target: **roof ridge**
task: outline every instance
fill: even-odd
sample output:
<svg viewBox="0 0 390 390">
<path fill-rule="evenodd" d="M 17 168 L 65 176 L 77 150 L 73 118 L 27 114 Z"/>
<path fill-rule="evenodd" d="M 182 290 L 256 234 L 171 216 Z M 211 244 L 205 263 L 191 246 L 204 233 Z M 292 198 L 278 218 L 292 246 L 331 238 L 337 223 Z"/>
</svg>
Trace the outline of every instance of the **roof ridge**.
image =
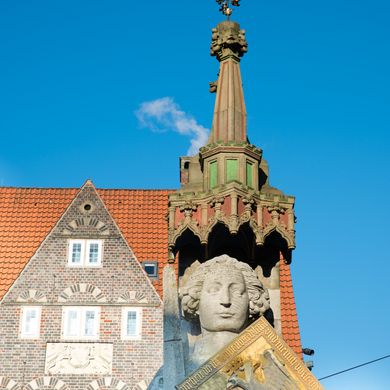
<svg viewBox="0 0 390 390">
<path fill-rule="evenodd" d="M 82 188 L 80 187 L 38 187 L 20 186 L 0 186 L 0 190 L 5 189 L 49 189 L 68 190 L 76 190 Z"/>
<path fill-rule="evenodd" d="M 85 182 L 82 186 L 78 187 L 41 187 L 19 186 L 0 186 L 0 190 L 5 189 L 35 189 L 50 190 L 48 189 L 55 190 L 78 190 L 83 187 L 85 184 Z M 96 189 L 101 190 L 105 190 L 124 191 L 122 190 L 129 191 L 177 191 L 177 189 L 171 188 L 158 188 L 154 189 L 138 188 L 107 188 L 95 187 Z"/>
<path fill-rule="evenodd" d="M 106 190 L 121 191 L 125 190 L 130 191 L 177 191 L 177 189 L 162 188 L 158 189 L 154 189 L 136 188 L 104 188 L 96 187 L 97 190 Z"/>
</svg>

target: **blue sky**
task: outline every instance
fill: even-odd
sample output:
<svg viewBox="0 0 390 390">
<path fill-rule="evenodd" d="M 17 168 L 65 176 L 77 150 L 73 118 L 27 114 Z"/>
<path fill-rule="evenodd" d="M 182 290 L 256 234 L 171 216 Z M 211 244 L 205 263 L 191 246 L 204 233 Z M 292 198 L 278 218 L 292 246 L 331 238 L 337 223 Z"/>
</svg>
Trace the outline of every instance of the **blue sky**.
<svg viewBox="0 0 390 390">
<path fill-rule="evenodd" d="M 247 31 L 249 51 L 241 63 L 248 115 L 248 131 L 251 142 L 263 148 L 273 185 L 296 197 L 297 231 L 298 246 L 293 257 L 292 269 L 303 344 L 316 350 L 314 374 L 320 377 L 390 353 L 389 275 L 390 263 L 388 228 L 390 213 L 387 199 L 389 191 L 390 104 L 389 1 L 331 0 L 321 3 L 309 1 L 244 1 L 234 16 Z M 136 112 L 143 103 L 170 96 L 177 111 L 202 128 L 210 128 L 215 95 L 208 94 L 208 82 L 216 79 L 219 63 L 209 56 L 210 29 L 222 19 L 213 0 L 194 2 L 153 0 L 149 2 L 87 0 L 0 1 L 0 186 L 80 187 L 87 177 L 102 188 L 178 188 L 178 157 L 188 152 L 191 136 L 173 131 L 153 131 L 140 125 Z M 329 390 L 361 389 L 384 390 L 390 387 L 390 358 L 376 364 L 324 381 L 324 386 Z"/>
</svg>

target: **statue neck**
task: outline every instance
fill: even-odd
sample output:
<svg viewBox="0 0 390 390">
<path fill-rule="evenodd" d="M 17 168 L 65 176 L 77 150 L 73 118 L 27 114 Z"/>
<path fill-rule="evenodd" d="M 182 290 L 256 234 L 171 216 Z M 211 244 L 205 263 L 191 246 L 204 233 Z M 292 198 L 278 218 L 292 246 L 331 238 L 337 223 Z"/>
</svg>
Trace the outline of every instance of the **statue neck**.
<svg viewBox="0 0 390 390">
<path fill-rule="evenodd" d="M 208 330 L 202 328 L 202 339 L 205 341 L 212 343 L 219 350 L 225 346 L 236 337 L 238 333 L 229 331 L 222 331 L 214 332 L 206 331 Z"/>
<path fill-rule="evenodd" d="M 231 342 L 238 334 L 233 332 L 228 331 L 210 332 L 202 328 L 202 335 L 200 339 L 195 343 L 195 349 L 193 355 L 194 360 L 198 366 L 203 363 L 214 355 Z"/>
</svg>

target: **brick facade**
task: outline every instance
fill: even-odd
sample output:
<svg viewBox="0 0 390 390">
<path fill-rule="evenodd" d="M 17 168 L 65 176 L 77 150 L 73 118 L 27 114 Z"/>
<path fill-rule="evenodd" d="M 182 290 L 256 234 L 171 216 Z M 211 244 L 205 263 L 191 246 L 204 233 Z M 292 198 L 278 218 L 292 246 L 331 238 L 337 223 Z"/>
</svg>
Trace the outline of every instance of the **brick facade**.
<svg viewBox="0 0 390 390">
<path fill-rule="evenodd" d="M 96 390 L 100 388 L 132 389 L 137 386 L 142 389 L 145 383 L 150 381 L 162 363 L 162 303 L 151 283 L 92 184 L 87 182 L 79 192 L 2 300 L 0 306 L 0 390 L 26 386 L 31 390 L 50 388 L 59 390 L 63 388 Z M 105 343 L 113 346 L 112 359 L 112 366 L 109 373 L 103 375 L 93 374 L 67 374 L 49 375 L 45 369 L 47 362 L 47 343 Z M 82 339 L 64 340 L 62 332 L 63 324 L 63 308 L 69 306 L 91 306 L 100 308 L 99 339 L 91 341 Z M 70 239 L 98 239 L 103 241 L 102 265 L 98 267 L 68 267 L 68 248 Z M 122 311 L 124 307 L 139 307 L 142 312 L 142 323 L 141 338 L 137 340 L 122 340 L 121 334 L 122 320 Z M 24 306 L 41 306 L 40 337 L 37 339 L 22 339 L 20 335 L 21 313 Z"/>
</svg>

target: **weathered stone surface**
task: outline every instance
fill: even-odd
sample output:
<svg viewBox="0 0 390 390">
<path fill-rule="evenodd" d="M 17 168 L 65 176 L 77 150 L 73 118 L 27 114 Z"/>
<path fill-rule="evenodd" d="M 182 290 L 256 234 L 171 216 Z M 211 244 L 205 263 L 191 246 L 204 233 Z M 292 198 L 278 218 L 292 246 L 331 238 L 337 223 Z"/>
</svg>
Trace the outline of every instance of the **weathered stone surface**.
<svg viewBox="0 0 390 390">
<path fill-rule="evenodd" d="M 185 378 L 184 357 L 181 335 L 179 313 L 178 294 L 175 270 L 173 266 L 169 265 L 164 268 L 164 343 L 164 365 L 163 369 L 164 379 L 164 389 L 169 390 L 173 389 L 175 385 Z"/>
<path fill-rule="evenodd" d="M 240 333 L 249 323 L 263 314 L 270 308 L 268 293 L 250 266 L 226 255 L 222 255 L 197 266 L 196 270 L 190 269 L 191 275 L 186 279 L 180 293 L 183 311 L 186 318 L 190 321 L 200 321 L 202 333 L 200 339 L 196 342 L 193 354 L 190 358 L 190 371 L 197 367 L 221 349 Z"/>
<path fill-rule="evenodd" d="M 235 22 L 229 21 L 225 21 L 218 24 L 217 27 L 212 29 L 211 55 L 216 56 L 219 61 L 221 61 L 227 57 L 232 56 L 236 58 L 242 57 L 248 50 L 248 45 L 245 36 L 245 30 L 241 30 L 239 24 Z"/>
</svg>

